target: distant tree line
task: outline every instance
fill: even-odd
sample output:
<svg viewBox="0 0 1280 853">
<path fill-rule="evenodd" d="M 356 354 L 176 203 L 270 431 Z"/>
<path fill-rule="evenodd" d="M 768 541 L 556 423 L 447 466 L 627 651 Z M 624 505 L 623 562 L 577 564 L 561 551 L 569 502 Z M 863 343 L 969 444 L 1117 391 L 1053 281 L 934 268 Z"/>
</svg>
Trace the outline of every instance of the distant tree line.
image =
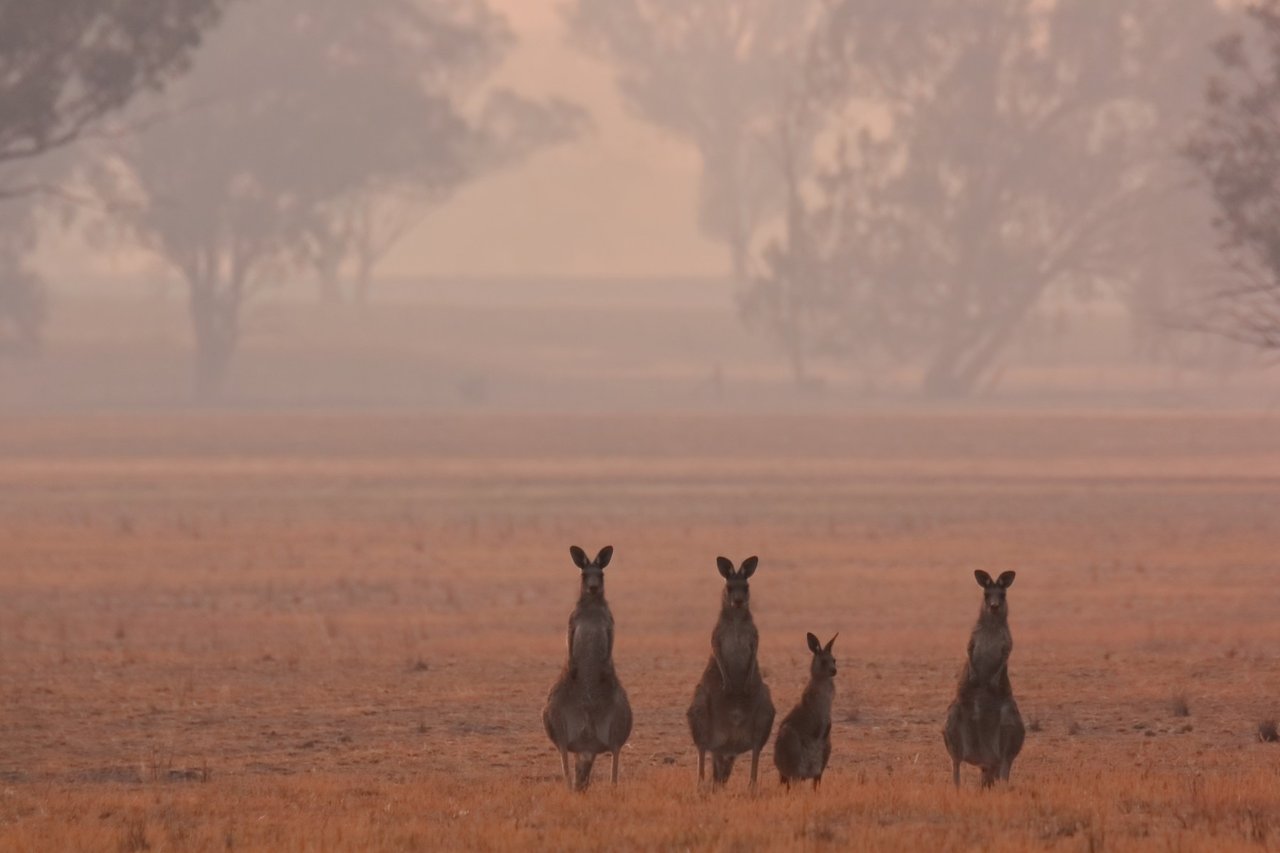
<svg viewBox="0 0 1280 853">
<path fill-rule="evenodd" d="M 724 244 L 744 320 L 775 338 L 797 382 L 807 384 L 820 363 L 864 370 L 908 365 L 929 397 L 967 396 L 997 381 L 1017 333 L 1051 293 L 1084 302 L 1106 294 L 1155 327 L 1209 332 L 1273 351 L 1280 342 L 1280 0 L 1257 0 L 1238 12 L 1210 0 L 1056 0 L 913 0 L 571 0 L 564 13 L 574 43 L 611 66 L 621 95 L 634 113 L 692 144 L 702 163 L 698 221 L 706 235 Z M 327 299 L 366 300 L 379 262 L 432 209 L 469 181 L 579 134 L 588 117 L 563 99 L 533 99 L 492 85 L 493 73 L 515 43 L 510 29 L 482 0 L 0 0 L 0 353 L 35 349 L 46 312 L 43 281 L 28 265 L 40 218 L 54 205 L 95 205 L 117 236 L 160 257 L 185 282 L 193 334 L 197 394 L 216 395 L 236 349 L 246 299 L 304 270 Z M 1207 224 L 1216 229 L 1224 262 L 1206 262 Z"/>
<path fill-rule="evenodd" d="M 490 77 L 515 42 L 503 19 L 480 0 L 63 0 L 55 3 L 0 0 L 0 168 L 93 136 L 76 166 L 77 186 L 88 186 L 117 235 L 156 254 L 186 284 L 195 349 L 194 378 L 198 396 L 217 394 L 239 339 L 242 307 L 253 294 L 305 269 L 314 273 L 327 297 L 366 299 L 377 264 L 428 210 L 467 182 L 579 133 L 587 120 L 580 109 L 562 100 L 534 100 L 490 85 Z M 43 316 L 43 290 L 37 277 L 21 263 L 34 241 L 34 216 L 41 197 L 67 194 L 32 167 L 0 170 L 0 196 L 12 199 L 0 216 L 0 329 L 15 346 L 33 347 Z"/>
<path fill-rule="evenodd" d="M 1280 275 L 1280 138 L 1280 26 L 1277 0 L 1253 3 L 1246 16 L 1259 47 L 1251 61 L 1240 36 L 1229 36 L 1210 51 L 1214 39 L 1240 23 L 1239 16 L 1211 0 L 1057 0 L 977 0 L 973 2 L 870 0 L 575 0 L 568 17 L 583 47 L 613 62 L 620 90 L 639 115 L 690 140 L 703 156 L 703 227 L 727 244 L 745 318 L 776 339 L 798 383 L 806 384 L 815 363 L 915 367 L 923 394 L 936 397 L 967 396 L 996 380 L 1015 334 L 1050 292 L 1081 302 L 1105 295 L 1126 303 L 1148 328 L 1209 330 L 1273 349 L 1280 339 L 1276 278 Z M 1214 221 L 1239 277 L 1204 296 L 1219 276 L 1205 265 L 1204 192 L 1193 185 L 1188 159 L 1208 177 L 1220 215 Z"/>
</svg>

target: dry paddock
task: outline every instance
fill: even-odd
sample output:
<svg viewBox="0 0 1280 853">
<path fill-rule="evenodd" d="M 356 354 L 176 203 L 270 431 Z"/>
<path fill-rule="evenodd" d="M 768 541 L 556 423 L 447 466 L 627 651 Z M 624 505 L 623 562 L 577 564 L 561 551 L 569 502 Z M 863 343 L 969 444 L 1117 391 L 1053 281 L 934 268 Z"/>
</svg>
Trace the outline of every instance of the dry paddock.
<svg viewBox="0 0 1280 853">
<path fill-rule="evenodd" d="M 1280 744 L 1259 741 L 1258 723 L 1279 713 L 1280 418 L 1261 415 L 981 413 L 818 416 L 195 415 L 149 414 L 7 417 L 0 428 L 0 850 L 296 850 L 469 848 L 1218 850 L 1280 848 Z M 698 793 L 683 711 L 705 659 L 720 588 L 714 556 L 762 557 L 752 588 L 764 670 L 781 714 L 796 700 L 808 671 L 804 632 L 840 633 L 833 758 L 823 790 L 783 792 L 770 772 L 752 799 L 740 765 L 726 792 Z M 616 546 L 606 585 L 618 627 L 616 662 L 637 713 L 620 786 L 565 793 L 537 712 L 564 654 L 564 625 L 578 582 L 566 548 Z M 1008 789 L 980 793 L 972 768 L 953 792 L 939 728 L 980 597 L 972 569 L 1019 571 L 1010 594 L 1014 687 L 1031 730 Z"/>
</svg>

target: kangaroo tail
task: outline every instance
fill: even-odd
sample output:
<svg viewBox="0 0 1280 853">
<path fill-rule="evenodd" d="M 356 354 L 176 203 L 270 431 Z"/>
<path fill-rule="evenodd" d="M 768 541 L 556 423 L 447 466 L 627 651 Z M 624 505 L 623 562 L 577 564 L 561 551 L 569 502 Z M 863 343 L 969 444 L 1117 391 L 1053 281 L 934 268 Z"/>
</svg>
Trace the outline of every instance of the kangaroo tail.
<svg viewBox="0 0 1280 853">
<path fill-rule="evenodd" d="M 575 788 L 579 791 L 584 791 L 589 787 L 595 755 L 587 753 L 575 753 Z"/>
<path fill-rule="evenodd" d="M 736 756 L 732 755 L 723 755 L 717 754 L 713 756 L 713 778 L 716 784 L 723 784 L 727 782 L 730 776 Z"/>
</svg>

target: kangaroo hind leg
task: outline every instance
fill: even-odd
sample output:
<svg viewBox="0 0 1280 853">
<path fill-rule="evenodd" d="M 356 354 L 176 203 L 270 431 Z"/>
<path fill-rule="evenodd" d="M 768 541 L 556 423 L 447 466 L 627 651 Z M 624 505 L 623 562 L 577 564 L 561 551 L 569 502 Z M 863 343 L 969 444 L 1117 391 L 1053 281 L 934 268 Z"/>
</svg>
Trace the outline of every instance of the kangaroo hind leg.
<svg viewBox="0 0 1280 853">
<path fill-rule="evenodd" d="M 569 764 L 568 751 L 564 748 L 559 749 L 562 766 L 562 773 L 569 790 L 574 790 L 574 778 L 570 770 Z"/>
</svg>

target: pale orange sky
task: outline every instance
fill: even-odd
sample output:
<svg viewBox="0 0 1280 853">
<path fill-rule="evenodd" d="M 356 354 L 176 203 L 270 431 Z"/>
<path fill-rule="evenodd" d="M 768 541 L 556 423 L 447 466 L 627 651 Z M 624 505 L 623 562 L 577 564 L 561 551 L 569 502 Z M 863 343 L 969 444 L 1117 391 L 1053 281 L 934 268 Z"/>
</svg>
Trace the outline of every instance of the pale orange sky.
<svg viewBox="0 0 1280 853">
<path fill-rule="evenodd" d="M 697 158 L 691 147 L 629 116 L 616 93 L 608 67 L 583 56 L 566 43 L 558 9 L 564 0 L 490 0 L 491 5 L 507 17 L 521 40 L 498 80 L 529 95 L 558 95 L 581 104 L 592 113 L 595 128 L 579 141 L 540 154 L 524 165 L 465 188 L 446 206 L 439 209 L 387 259 L 383 273 L 552 274 L 723 274 L 728 269 L 725 249 L 701 237 L 696 226 Z"/>
</svg>

